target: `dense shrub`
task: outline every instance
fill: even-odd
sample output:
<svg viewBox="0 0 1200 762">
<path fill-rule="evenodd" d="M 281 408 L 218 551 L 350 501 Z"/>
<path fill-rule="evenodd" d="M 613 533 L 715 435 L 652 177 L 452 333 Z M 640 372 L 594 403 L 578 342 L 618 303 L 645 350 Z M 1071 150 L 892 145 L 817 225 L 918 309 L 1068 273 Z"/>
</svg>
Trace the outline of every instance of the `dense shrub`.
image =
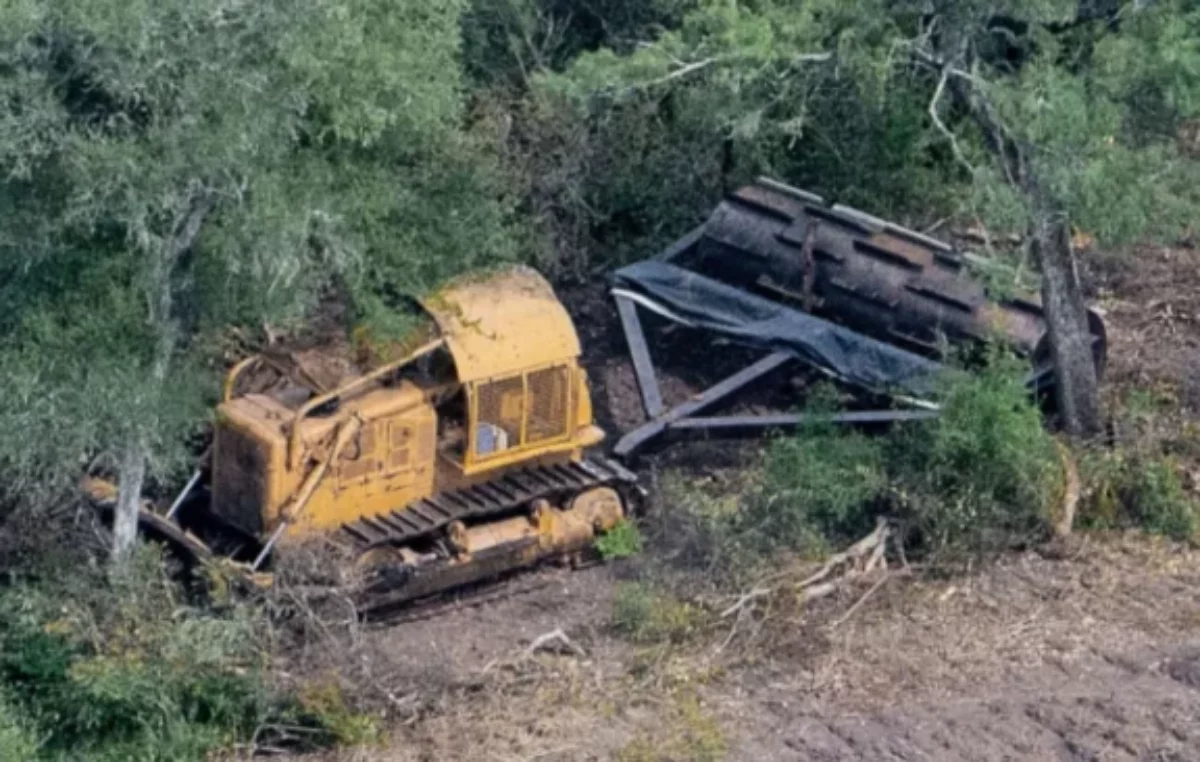
<svg viewBox="0 0 1200 762">
<path fill-rule="evenodd" d="M 886 467 L 884 442 L 854 431 L 840 431 L 831 426 L 811 426 L 798 435 L 774 444 L 766 465 L 765 489 L 750 511 L 740 517 L 747 536 L 763 548 L 794 547 L 826 539 L 837 540 L 863 534 L 873 522 L 871 514 L 887 495 L 889 484 Z"/>
<path fill-rule="evenodd" d="M 763 493 L 739 518 L 772 547 L 793 547 L 812 542 L 813 535 L 843 543 L 870 530 L 879 514 L 895 517 L 908 527 L 913 548 L 928 553 L 993 551 L 1030 538 L 1042 532 L 1059 477 L 1054 441 L 1042 426 L 1040 415 L 1023 388 L 1018 367 L 996 357 L 989 368 L 977 374 L 946 379 L 941 416 L 929 422 L 892 429 L 887 435 L 873 438 L 858 432 L 817 427 L 774 444 L 767 459 Z"/>
<path fill-rule="evenodd" d="M 731 507 L 703 489 L 678 479 L 666 479 L 660 522 L 670 522 L 669 536 L 689 541 L 688 559 L 699 559 L 726 574 L 750 569 L 779 551 L 819 554 L 869 533 L 879 516 L 887 516 L 904 527 L 911 552 L 943 558 L 996 551 L 1040 537 L 1048 528 L 1049 509 L 1060 496 L 1060 467 L 1053 438 L 1042 426 L 1040 414 L 1024 390 L 1019 368 L 1003 358 L 994 358 L 990 366 L 976 374 L 958 374 L 946 380 L 941 415 L 932 421 L 896 427 L 876 436 L 819 422 L 769 445 L 761 469 Z M 809 412 L 830 413 L 832 400 L 819 393 Z"/>
<path fill-rule="evenodd" d="M 1138 525 L 1151 534 L 1161 534 L 1177 540 L 1196 540 L 1200 522 L 1197 515 L 1198 507 L 1184 490 L 1176 466 L 1167 459 L 1156 459 L 1142 464 L 1134 470 L 1130 481 L 1127 502 L 1128 509 Z"/>
<path fill-rule="evenodd" d="M 1200 540 L 1200 504 L 1184 490 L 1177 464 L 1160 454 L 1133 450 L 1118 450 L 1091 454 L 1084 462 L 1085 498 L 1081 507 L 1080 520 L 1083 525 L 1101 529 L 1123 529 L 1137 527 L 1151 534 L 1163 535 L 1179 541 Z"/>
<path fill-rule="evenodd" d="M 984 372 L 949 382 L 943 398 L 941 415 L 933 422 L 908 430 L 898 428 L 890 439 L 890 470 L 902 513 L 920 533 L 920 541 L 928 550 L 967 549 L 977 551 L 1001 548 L 1012 542 L 1027 541 L 1045 529 L 1049 509 L 1058 495 L 1060 468 L 1053 439 L 1043 427 L 1040 412 L 1030 400 L 1023 385 L 1021 367 L 1002 358 L 993 358 L 991 367 Z"/>
<path fill-rule="evenodd" d="M 61 581 L 16 585 L 0 597 L 0 683 L 9 687 L 14 707 L 43 740 L 42 756 L 108 760 L 175 760 L 202 758 L 209 750 L 249 738 L 268 709 L 267 695 L 260 678 L 261 659 L 249 623 L 242 617 L 205 616 L 186 609 L 175 598 L 170 582 L 162 578 L 156 553 L 144 556 L 138 568 L 108 585 L 85 570 Z"/>
<path fill-rule="evenodd" d="M 621 585 L 617 590 L 613 605 L 613 624 L 617 630 L 635 642 L 650 643 L 680 642 L 692 635 L 701 622 L 702 612 L 691 604 L 677 599 L 670 594 L 644 582 L 629 582 Z"/>
<path fill-rule="evenodd" d="M 0 592 L 0 761 L 41 759 L 166 761 L 202 759 L 213 750 L 251 741 L 263 726 L 304 726 L 306 740 L 319 743 L 337 741 L 354 718 L 341 707 L 336 716 L 323 712 L 323 704 L 308 705 L 272 691 L 266 681 L 267 656 L 252 620 L 253 612 L 236 608 L 220 615 L 191 610 L 177 598 L 175 585 L 163 576 L 160 555 L 146 549 L 135 568 L 119 578 L 110 578 L 86 567 L 72 569 L 71 575 L 18 582 Z"/>
</svg>

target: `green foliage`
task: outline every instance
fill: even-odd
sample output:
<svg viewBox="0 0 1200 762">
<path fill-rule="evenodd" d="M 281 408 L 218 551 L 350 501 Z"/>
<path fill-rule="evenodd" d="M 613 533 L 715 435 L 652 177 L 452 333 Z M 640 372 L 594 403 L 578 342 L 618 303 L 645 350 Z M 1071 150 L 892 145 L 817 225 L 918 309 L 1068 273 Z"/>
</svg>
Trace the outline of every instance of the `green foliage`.
<svg viewBox="0 0 1200 762">
<path fill-rule="evenodd" d="M 614 105 L 594 106 L 576 103 L 558 93 L 539 87 L 511 111 L 504 97 L 488 101 L 489 108 L 501 111 L 494 118 L 508 126 L 504 170 L 518 185 L 523 210 L 542 237 L 531 252 L 540 266 L 550 272 L 583 276 L 593 269 L 641 257 L 679 236 L 708 210 L 721 193 L 722 137 L 703 102 L 683 97 L 668 103 L 653 98 Z"/>
<path fill-rule="evenodd" d="M 808 545 L 823 537 L 835 542 L 862 535 L 873 523 L 871 511 L 887 493 L 889 482 L 886 469 L 884 441 L 856 432 L 839 430 L 830 425 L 815 425 L 773 445 L 765 470 L 765 488 L 751 511 L 741 516 L 747 538 L 753 538 L 753 544 L 767 550 Z"/>
<path fill-rule="evenodd" d="M 38 745 L 28 726 L 28 721 L 18 709 L 14 701 L 6 693 L 0 697 L 0 762 L 28 762 L 37 756 Z"/>
<path fill-rule="evenodd" d="M 927 552 L 995 550 L 1016 539 L 1024 540 L 1041 530 L 1056 485 L 1057 461 L 1053 442 L 1042 426 L 1039 412 L 1026 395 L 1017 366 L 995 357 L 991 366 L 977 375 L 948 377 L 941 400 L 942 412 L 935 421 L 893 429 L 886 437 L 871 439 L 852 431 L 816 430 L 776 444 L 767 463 L 765 495 L 770 496 L 747 514 L 752 525 L 763 521 L 775 543 L 794 546 L 808 539 L 811 532 L 842 542 L 869 531 L 877 513 L 900 514 L 919 534 L 920 543 Z"/>
<path fill-rule="evenodd" d="M 974 551 L 987 551 L 1035 537 L 1045 528 L 1045 521 L 1055 496 L 1060 477 L 1056 448 L 1024 386 L 1022 368 L 1017 362 L 995 356 L 986 372 L 949 381 L 938 420 L 908 432 L 900 430 L 893 434 L 891 459 L 898 497 L 920 532 L 924 543 L 932 550 L 963 548 Z"/>
<path fill-rule="evenodd" d="M 1082 475 L 1086 489 L 1080 509 L 1079 522 L 1085 526 L 1104 529 L 1137 527 L 1148 533 L 1166 536 L 1177 541 L 1200 541 L 1200 504 L 1183 487 L 1178 466 L 1170 459 L 1156 454 L 1125 450 L 1092 453 L 1083 461 Z"/>
<path fill-rule="evenodd" d="M 697 223 L 725 191 L 757 174 L 777 175 L 842 201 L 860 204 L 886 215 L 944 208 L 954 196 L 952 174 L 927 130 L 927 96 L 910 74 L 888 69 L 883 51 L 841 58 L 838 35 L 878 41 L 890 23 L 884 14 L 856 14 L 831 1 L 802 6 L 778 2 L 743 4 L 700 2 L 674 4 L 659 26 L 621 44 L 584 50 L 564 64 L 548 63 L 524 78 L 531 84 L 514 109 L 507 94 L 500 101 L 510 119 L 508 163 L 511 172 L 527 180 L 525 198 L 546 239 L 544 260 L 581 275 L 595 264 L 647 256 Z"/>
<path fill-rule="evenodd" d="M 1141 464 L 1132 480 L 1129 510 L 1139 525 L 1150 534 L 1158 534 L 1182 541 L 1197 539 L 1200 528 L 1200 509 L 1183 488 L 1177 467 L 1165 458 Z"/>
<path fill-rule="evenodd" d="M 150 558 L 110 591 L 86 593 L 41 587 L 19 586 L 4 593 L 1 631 L 0 684 L 21 688 L 15 703 L 45 737 L 42 756 L 105 759 L 183 760 L 202 757 L 208 750 L 248 736 L 265 713 L 265 693 L 258 679 L 258 657 L 245 622 L 202 617 L 182 610 L 169 592 L 166 581 L 153 579 L 158 558 Z"/>
<path fill-rule="evenodd" d="M 652 40 L 664 30 L 677 26 L 684 13 L 697 5 L 696 0 L 600 0 L 583 4 L 560 0 L 473 0 L 462 16 L 465 72 L 483 86 L 527 87 L 531 77 L 544 70 L 559 70 L 583 52 L 602 48 L 629 52 L 639 43 Z"/>
<path fill-rule="evenodd" d="M 1200 541 L 1200 502 L 1183 485 L 1183 465 L 1195 451 L 1195 427 L 1188 424 L 1178 427 L 1177 398 L 1171 389 L 1150 387 L 1130 390 L 1114 405 L 1113 429 L 1116 436 L 1112 447 L 1085 451 L 1080 460 L 1080 475 L 1083 489 L 1078 511 L 1079 524 L 1102 529 L 1122 529 L 1139 528 L 1147 533 L 1163 535 L 1179 541 Z"/>
<path fill-rule="evenodd" d="M 306 9 L 289 13 L 298 22 L 289 28 L 283 50 L 285 68 L 312 93 L 321 112 L 321 125 L 332 138 L 369 146 L 393 135 L 418 144 L 442 141 L 456 129 L 461 107 L 458 26 L 464 0 L 429 0 L 419 3 L 390 0 L 310 0 Z"/>
<path fill-rule="evenodd" d="M 817 555 L 867 534 L 882 515 L 905 525 L 910 552 L 947 560 L 966 554 L 991 553 L 1041 536 L 1047 529 L 1049 512 L 1060 491 L 1060 469 L 1054 440 L 1043 428 L 1039 412 L 1025 391 L 1019 367 L 1002 357 L 993 357 L 990 366 L 973 375 L 958 373 L 947 377 L 941 397 L 942 414 L 934 420 L 896 427 L 886 434 L 873 436 L 823 423 L 810 424 L 793 436 L 777 440 L 769 448 L 762 469 L 739 488 L 739 498 L 728 506 L 697 487 L 667 481 L 670 523 L 663 534 L 690 543 L 689 559 L 710 565 L 717 573 L 735 577 L 771 560 L 779 552 Z M 819 396 L 809 412 L 830 413 L 829 401 Z"/>
<path fill-rule="evenodd" d="M 1180 133 L 1200 111 L 1200 35 L 1196 9 L 1185 0 L 1171 0 L 1123 10 L 1118 25 L 1094 8 L 1066 0 L 939 2 L 922 7 L 871 0 L 861 2 L 768 0 L 754 3 L 699 2 L 675 7 L 653 31 L 642 30 L 638 45 L 605 40 L 599 48 L 565 45 L 523 70 L 522 81 L 534 83 L 526 102 L 558 97 L 576 104 L 575 120 L 540 109 L 517 111 L 516 133 L 531 155 L 570 172 L 549 194 L 531 193 L 538 220 L 549 218 L 556 243 L 565 227 L 584 259 L 632 249 L 643 255 L 663 243 L 651 221 L 695 219 L 723 191 L 754 174 L 768 173 L 887 216 L 970 211 L 996 230 L 1024 230 L 1035 202 L 1110 245 L 1147 235 L 1176 235 L 1200 206 L 1194 151 L 1181 148 Z M 956 94 L 974 87 L 991 105 L 991 113 L 1028 155 L 1038 191 L 1015 176 Z M 930 59 L 946 59 L 957 71 L 934 104 L 940 73 Z M 614 186 L 649 188 L 626 207 Z M 534 28 L 553 28 L 555 15 L 530 11 Z M 544 152 L 565 131 L 570 137 L 566 152 Z M 674 151 L 660 159 L 654 147 L 673 144 Z M 653 191 L 666 186 L 682 197 Z M 944 124 L 929 118 L 932 105 Z"/>
<path fill-rule="evenodd" d="M 618 586 L 613 604 L 613 624 L 616 629 L 635 642 L 650 644 L 683 642 L 694 634 L 702 623 L 702 612 L 692 604 L 677 599 L 673 596 L 646 583 L 630 582 Z"/>
<path fill-rule="evenodd" d="M 265 682 L 266 659 L 247 611 L 236 609 L 222 616 L 189 609 L 176 598 L 174 585 L 162 576 L 160 554 L 145 552 L 119 577 L 107 579 L 82 567 L 67 578 L 17 583 L 0 594 L 0 711 L 0 737 L 30 747 L 31 739 L 38 739 L 38 751 L 20 759 L 127 760 L 200 760 L 213 750 L 248 741 L 260 726 L 293 716 L 311 726 L 316 739 L 340 733 L 339 728 L 350 723 L 350 713 L 301 713 L 287 697 L 272 694 Z M 338 725 L 325 724 L 332 717 Z"/>
<path fill-rule="evenodd" d="M 643 547 L 643 539 L 641 533 L 636 524 L 627 520 L 621 520 L 618 524 L 598 538 L 595 543 L 596 548 L 603 559 L 610 560 L 630 557 L 639 554 Z"/>
</svg>

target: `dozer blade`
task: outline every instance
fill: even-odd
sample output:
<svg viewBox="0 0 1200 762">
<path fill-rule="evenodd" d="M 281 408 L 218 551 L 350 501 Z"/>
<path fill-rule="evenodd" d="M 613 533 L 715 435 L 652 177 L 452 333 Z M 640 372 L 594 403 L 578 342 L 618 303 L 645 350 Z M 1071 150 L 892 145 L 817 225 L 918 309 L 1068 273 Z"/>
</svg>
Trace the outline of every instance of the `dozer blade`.
<svg viewBox="0 0 1200 762">
<path fill-rule="evenodd" d="M 188 568 L 204 569 L 238 585 L 245 590 L 268 588 L 272 583 L 272 575 L 254 573 L 249 565 L 215 551 L 209 544 L 168 515 L 158 512 L 150 501 L 142 499 L 138 513 L 138 531 L 141 536 L 164 547 L 170 556 Z M 81 485 L 84 496 L 104 521 L 111 521 L 116 504 L 117 486 L 108 480 L 88 476 Z"/>
<path fill-rule="evenodd" d="M 138 530 L 143 536 L 166 545 L 176 556 L 191 563 L 203 563 L 213 560 L 213 555 L 209 547 L 200 539 L 169 519 L 154 511 L 152 504 L 144 499 L 139 506 L 138 521 Z M 106 480 L 88 476 L 83 482 L 82 489 L 92 506 L 106 519 L 111 519 L 116 504 L 117 486 Z"/>
</svg>

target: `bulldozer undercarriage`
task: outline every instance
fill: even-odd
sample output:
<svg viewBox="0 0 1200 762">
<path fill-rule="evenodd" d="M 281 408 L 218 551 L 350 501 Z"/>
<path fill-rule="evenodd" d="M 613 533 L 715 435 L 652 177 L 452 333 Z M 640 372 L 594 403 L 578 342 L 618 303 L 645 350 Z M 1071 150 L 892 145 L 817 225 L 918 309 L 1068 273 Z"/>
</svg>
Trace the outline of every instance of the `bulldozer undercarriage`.
<svg viewBox="0 0 1200 762">
<path fill-rule="evenodd" d="M 626 514 L 635 494 L 635 476 L 617 463 L 599 458 L 556 465 L 534 466 L 507 473 L 500 479 L 416 501 L 405 509 L 343 525 L 336 539 L 350 547 L 363 574 L 363 582 L 355 594 L 355 602 L 362 613 L 376 613 L 445 591 L 466 586 L 545 561 L 586 552 L 599 535 L 616 525 Z"/>
<path fill-rule="evenodd" d="M 350 558 L 352 583 L 339 589 L 327 583 L 304 586 L 313 598 L 335 594 L 352 600 L 361 618 L 394 622 L 401 611 L 405 620 L 423 617 L 448 602 L 444 596 L 453 590 L 457 605 L 464 595 L 474 599 L 512 594 L 503 586 L 490 584 L 520 570 L 555 561 L 583 562 L 595 539 L 624 518 L 640 495 L 635 475 L 616 462 L 595 458 L 559 464 L 532 466 L 507 473 L 493 481 L 435 495 L 393 511 L 347 523 L 328 539 L 342 559 Z M 213 541 L 220 524 L 209 511 L 182 524 L 144 501 L 138 520 L 142 535 L 161 544 L 186 567 L 214 569 L 246 590 L 269 589 L 275 582 L 273 573 L 256 571 L 250 563 L 231 560 L 233 541 Z M 85 484 L 85 491 L 100 512 L 110 514 L 115 504 L 116 489 L 110 482 L 92 479 Z M 249 559 L 259 548 L 243 547 L 237 555 Z M 192 524 L 202 524 L 209 532 L 190 531 Z"/>
</svg>

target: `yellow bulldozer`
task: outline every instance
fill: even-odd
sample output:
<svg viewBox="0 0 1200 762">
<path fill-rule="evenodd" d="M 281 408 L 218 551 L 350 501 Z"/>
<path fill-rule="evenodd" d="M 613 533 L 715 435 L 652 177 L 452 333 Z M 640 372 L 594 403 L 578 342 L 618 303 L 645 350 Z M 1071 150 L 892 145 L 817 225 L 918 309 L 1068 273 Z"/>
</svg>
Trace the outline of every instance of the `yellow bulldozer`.
<svg viewBox="0 0 1200 762">
<path fill-rule="evenodd" d="M 196 557 L 217 555 L 212 529 L 220 526 L 225 551 L 242 558 L 242 569 L 261 576 L 275 555 L 315 538 L 353 556 L 360 583 L 354 592 L 364 609 L 391 607 L 553 558 L 570 557 L 590 549 L 598 535 L 619 524 L 636 489 L 634 475 L 616 462 L 588 454 L 605 436 L 594 423 L 587 376 L 579 361 L 581 350 L 573 322 L 547 282 L 532 269 L 518 267 L 487 277 L 476 276 L 455 282 L 421 303 L 433 324 L 402 357 L 329 385 L 263 355 L 248 358 L 230 369 L 216 414 L 206 489 L 195 490 L 201 471 L 185 491 L 206 496 L 183 512 L 180 499 L 166 512 L 144 506 L 141 528 Z M 98 504 L 111 506 L 115 492 L 110 484 L 92 480 L 87 489 Z M 282 378 L 267 391 L 243 388 L 264 377 L 264 367 Z M 229 536 L 241 540 L 230 551 Z"/>
</svg>

